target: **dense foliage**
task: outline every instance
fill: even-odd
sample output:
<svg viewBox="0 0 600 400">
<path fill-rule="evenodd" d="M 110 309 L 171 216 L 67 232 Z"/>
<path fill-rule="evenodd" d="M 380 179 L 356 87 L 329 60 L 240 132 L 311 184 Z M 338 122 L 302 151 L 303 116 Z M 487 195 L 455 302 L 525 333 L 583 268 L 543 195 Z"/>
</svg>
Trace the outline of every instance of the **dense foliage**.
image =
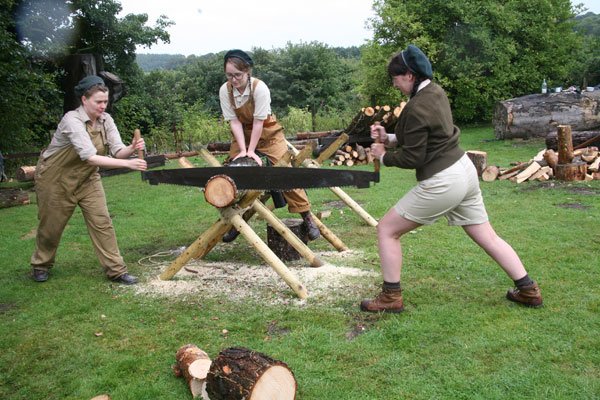
<svg viewBox="0 0 600 400">
<path fill-rule="evenodd" d="M 585 61 L 581 59 L 582 40 L 573 29 L 575 12 L 569 0 L 533 0 L 525 2 L 518 0 L 499 1 L 489 0 L 474 2 L 467 0 L 416 0 L 409 3 L 399 0 L 376 0 L 375 7 L 377 17 L 372 20 L 374 37 L 363 58 L 364 67 L 367 71 L 363 94 L 375 94 L 381 97 L 390 96 L 384 69 L 387 60 L 395 53 L 410 43 L 420 46 L 431 58 L 436 79 L 442 83 L 451 98 L 456 119 L 462 121 L 475 121 L 490 120 L 494 103 L 501 99 L 537 92 L 544 77 L 552 84 L 567 86 L 573 84 L 581 85 L 583 77 L 570 74 Z"/>
<path fill-rule="evenodd" d="M 496 100 L 537 92 L 544 77 L 550 85 L 597 85 L 600 81 L 600 17 L 592 13 L 575 16 L 584 10 L 566 0 L 499 1 L 441 0 L 416 0 L 409 3 L 399 0 L 375 0 L 376 17 L 372 19 L 373 39 L 364 47 L 333 48 L 319 42 L 288 44 L 282 49 L 265 50 L 260 47 L 249 49 L 255 61 L 254 75 L 266 81 L 271 89 L 272 107 L 288 131 L 343 129 L 360 107 L 375 104 L 393 104 L 400 101 L 400 93 L 391 87 L 385 68 L 390 56 L 410 43 L 418 44 L 431 57 L 436 79 L 448 90 L 457 122 L 488 122 Z M 115 73 L 126 83 L 127 95 L 114 105 L 112 112 L 126 141 L 135 128 L 140 128 L 150 144 L 159 148 L 188 147 L 214 140 L 228 140 L 228 128 L 220 119 L 218 88 L 224 81 L 222 59 L 223 53 L 199 55 L 136 55 L 138 46 L 149 48 L 158 41 L 169 42 L 167 29 L 173 23 L 162 15 L 151 27 L 145 14 L 117 17 L 121 10 L 119 0 L 0 0 L 0 88 L 3 94 L 0 104 L 0 151 L 7 152 L 38 150 L 45 145 L 62 113 L 65 56 L 78 53 L 98 54 L 105 70 Z"/>
<path fill-rule="evenodd" d="M 0 150 L 7 152 L 31 150 L 38 150 L 48 142 L 48 132 L 54 129 L 63 111 L 63 93 L 61 89 L 65 73 L 65 60 L 68 55 L 80 53 L 96 53 L 102 69 L 113 72 L 133 83 L 141 73 L 135 61 L 136 46 L 150 46 L 160 41 L 169 41 L 169 35 L 165 29 L 173 23 L 164 17 L 160 17 L 152 28 L 146 25 L 148 18 L 145 14 L 130 14 L 120 18 L 116 17 L 122 8 L 118 0 L 73 0 L 69 1 L 53 0 L 42 1 L 28 0 L 0 0 L 0 83 L 3 95 L 0 101 Z"/>
</svg>

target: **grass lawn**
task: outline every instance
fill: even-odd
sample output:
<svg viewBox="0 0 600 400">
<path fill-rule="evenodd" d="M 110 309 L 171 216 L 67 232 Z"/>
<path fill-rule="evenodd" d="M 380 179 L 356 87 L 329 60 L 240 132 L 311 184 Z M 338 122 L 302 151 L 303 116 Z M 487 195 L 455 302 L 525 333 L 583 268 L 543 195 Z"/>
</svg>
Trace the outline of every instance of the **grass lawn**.
<svg viewBox="0 0 600 400">
<path fill-rule="evenodd" d="M 225 347 L 244 346 L 288 363 L 298 382 L 298 400 L 427 399 L 600 399 L 600 182 L 481 182 L 492 225 L 518 251 L 531 277 L 539 282 L 545 302 L 543 309 L 528 309 L 509 302 L 504 297 L 512 282 L 493 261 L 458 228 L 448 226 L 444 220 L 403 237 L 405 261 L 402 281 L 407 311 L 398 315 L 364 314 L 357 309 L 361 299 L 376 294 L 381 281 L 374 231 L 327 189 L 308 192 L 315 212 L 333 210 L 324 223 L 352 250 L 347 257 L 336 256 L 333 247 L 322 238 L 308 245 L 327 262 L 339 267 L 366 272 L 364 276 L 331 278 L 331 289 L 301 302 L 287 286 L 268 285 L 262 288 L 248 281 L 240 290 L 261 292 L 259 296 L 232 296 L 232 287 L 241 283 L 216 275 L 204 282 L 218 285 L 207 293 L 201 279 L 176 275 L 173 285 L 195 284 L 200 290 L 157 294 L 137 290 L 149 286 L 162 267 L 143 262 L 191 243 L 219 217 L 196 188 L 161 185 L 153 187 L 141 181 L 138 172 L 103 179 L 119 243 L 130 271 L 142 279 L 138 289 L 108 283 L 98 264 L 80 212 L 76 212 L 65 231 L 50 280 L 42 284 L 31 281 L 29 259 L 34 248 L 37 206 L 33 205 L 0 209 L 0 399 L 88 399 L 107 392 L 114 399 L 186 399 L 192 397 L 183 379 L 175 377 L 171 369 L 178 347 L 193 342 L 214 358 Z M 544 147 L 543 141 L 494 141 L 491 127 L 463 129 L 462 148 L 488 151 L 488 162 L 507 168 L 511 162 L 528 160 Z M 368 189 L 346 189 L 373 217 L 379 218 L 415 183 L 414 172 L 382 167 L 382 181 Z M 204 261 L 236 268 L 241 264 L 260 270 L 269 268 L 241 237 L 233 244 L 219 244 Z M 265 236 L 265 221 L 251 221 L 258 235 Z M 275 212 L 282 218 L 291 216 L 281 208 Z M 335 286 L 336 279 L 346 279 L 343 286 Z M 301 263 L 294 270 L 309 268 Z"/>
</svg>

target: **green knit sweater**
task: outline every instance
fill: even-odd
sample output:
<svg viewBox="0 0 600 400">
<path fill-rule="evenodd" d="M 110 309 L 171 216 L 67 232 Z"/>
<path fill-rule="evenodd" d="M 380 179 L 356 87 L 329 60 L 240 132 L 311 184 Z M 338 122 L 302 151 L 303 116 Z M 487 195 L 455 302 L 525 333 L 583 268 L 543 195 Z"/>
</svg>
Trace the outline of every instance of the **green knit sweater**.
<svg viewBox="0 0 600 400">
<path fill-rule="evenodd" d="M 395 127 L 395 132 L 398 142 L 398 147 L 394 149 L 388 149 L 383 158 L 383 165 L 416 170 L 416 177 L 418 181 L 424 180 L 452 165 L 465 154 L 459 146 L 460 129 L 453 124 L 451 111 L 448 99 L 443 89 L 432 81 L 409 100 L 405 106 Z"/>
</svg>

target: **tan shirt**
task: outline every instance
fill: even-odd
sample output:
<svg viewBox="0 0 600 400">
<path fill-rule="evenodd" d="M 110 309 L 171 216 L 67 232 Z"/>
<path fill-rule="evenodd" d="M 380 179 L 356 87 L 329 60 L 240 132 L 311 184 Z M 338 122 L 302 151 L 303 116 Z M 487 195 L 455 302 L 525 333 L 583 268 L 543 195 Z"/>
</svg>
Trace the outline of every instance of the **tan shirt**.
<svg viewBox="0 0 600 400">
<path fill-rule="evenodd" d="M 243 105 L 249 100 L 250 92 L 250 85 L 247 85 L 243 93 L 239 93 L 234 87 L 233 92 L 235 106 L 230 103 L 227 87 L 227 81 L 220 88 L 219 93 L 220 103 L 224 119 L 228 121 L 237 119 L 234 109 L 240 108 Z M 259 80 L 253 93 L 255 105 L 254 112 L 254 118 L 258 120 L 265 120 L 271 113 L 271 109 L 270 105 L 271 101 L 270 94 L 270 90 L 264 82 Z M 251 83 L 254 82 L 254 78 L 251 78 Z"/>
<path fill-rule="evenodd" d="M 81 105 L 76 109 L 65 114 L 59 124 L 55 132 L 49 145 L 42 155 L 45 159 L 67 146 L 73 146 L 82 161 L 85 161 L 92 156 L 98 154 L 96 148 L 92 142 L 86 128 L 86 124 L 90 124 L 91 120 Z M 104 125 L 105 135 L 104 139 L 109 147 L 110 154 L 115 155 L 125 147 L 112 117 L 108 113 L 103 113 L 96 123 L 96 129 L 100 130 L 102 125 Z"/>
</svg>

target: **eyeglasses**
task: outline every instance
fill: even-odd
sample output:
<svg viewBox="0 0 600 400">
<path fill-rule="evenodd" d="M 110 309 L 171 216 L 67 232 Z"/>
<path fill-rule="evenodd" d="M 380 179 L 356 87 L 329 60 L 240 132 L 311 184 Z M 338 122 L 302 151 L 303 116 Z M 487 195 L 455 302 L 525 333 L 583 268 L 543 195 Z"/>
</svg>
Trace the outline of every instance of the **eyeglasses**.
<svg viewBox="0 0 600 400">
<path fill-rule="evenodd" d="M 241 72 L 236 72 L 238 73 L 229 74 L 231 73 L 226 73 L 225 75 L 228 80 L 232 80 L 234 79 L 239 80 L 243 78 L 245 74 Z"/>
</svg>

